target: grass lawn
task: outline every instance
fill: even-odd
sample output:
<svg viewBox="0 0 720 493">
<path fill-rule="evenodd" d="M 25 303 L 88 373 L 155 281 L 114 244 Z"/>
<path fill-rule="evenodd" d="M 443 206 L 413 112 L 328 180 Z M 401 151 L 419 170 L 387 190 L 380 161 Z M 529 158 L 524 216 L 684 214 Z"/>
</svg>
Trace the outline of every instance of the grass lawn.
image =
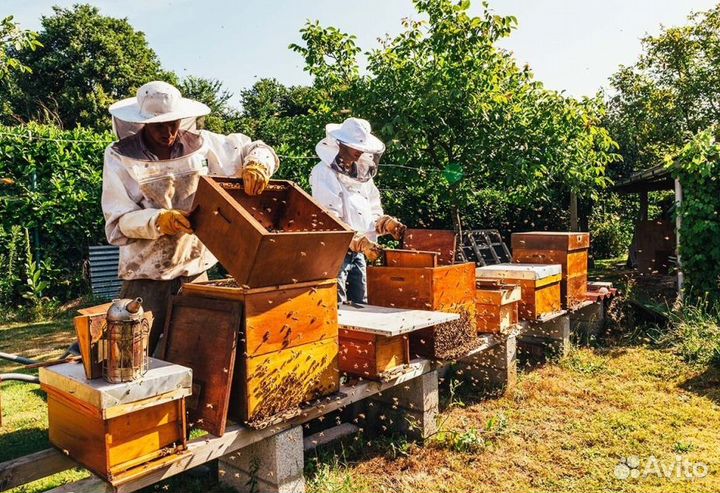
<svg viewBox="0 0 720 493">
<path fill-rule="evenodd" d="M 715 370 L 686 364 L 669 351 L 652 346 L 638 345 L 576 350 L 562 360 L 521 374 L 517 386 L 498 399 L 478 400 L 472 387 L 463 382 L 449 402 L 445 391 L 445 408 L 440 417 L 442 432 L 423 447 L 390 438 L 368 440 L 358 437 L 312 453 L 306 459 L 306 476 L 310 492 L 511 491 L 625 491 L 632 492 L 720 490 L 720 373 Z M 0 430 L 0 462 L 48 447 L 46 409 L 43 393 L 34 385 L 6 382 L 1 385 L 3 426 Z M 38 359 L 58 357 L 73 338 L 70 320 L 36 324 L 17 324 L 0 327 L 0 350 Z M 620 480 L 613 474 L 621 459 L 633 456 L 640 458 L 642 472 L 651 456 L 667 468 L 672 467 L 678 455 L 690 461 L 705 463 L 709 472 L 706 478 L 690 481 L 652 477 Z M 13 491 L 38 492 L 87 475 L 80 469 L 62 473 Z M 186 479 L 179 479 L 149 491 L 208 491 Z M 17 365 L 0 363 L 0 372 L 17 371 Z M 214 492 L 230 491 L 217 487 Z"/>
</svg>

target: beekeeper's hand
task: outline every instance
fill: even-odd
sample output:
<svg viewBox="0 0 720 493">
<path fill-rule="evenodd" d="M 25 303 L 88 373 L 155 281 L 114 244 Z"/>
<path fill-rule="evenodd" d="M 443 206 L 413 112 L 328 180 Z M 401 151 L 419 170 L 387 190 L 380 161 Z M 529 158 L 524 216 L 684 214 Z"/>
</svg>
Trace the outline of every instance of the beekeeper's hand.
<svg viewBox="0 0 720 493">
<path fill-rule="evenodd" d="M 403 236 L 407 228 L 397 219 L 391 216 L 385 215 L 379 218 L 376 223 L 376 232 L 380 235 L 391 234 L 395 240 L 400 240 Z"/>
<path fill-rule="evenodd" d="M 383 250 L 381 246 L 376 243 L 371 241 L 365 235 L 356 235 L 353 239 L 350 245 L 350 250 L 356 253 L 363 253 L 369 262 L 375 262 L 382 254 Z"/>
<path fill-rule="evenodd" d="M 262 193 L 269 183 L 270 177 L 266 167 L 263 164 L 252 162 L 245 166 L 241 175 L 243 182 L 245 193 L 252 196 L 258 195 Z"/>
<path fill-rule="evenodd" d="M 188 218 L 189 213 L 184 211 L 172 209 L 173 210 L 164 210 L 160 212 L 156 222 L 158 230 L 165 235 L 175 235 L 181 232 L 192 234 L 193 232 L 191 224 Z"/>
</svg>

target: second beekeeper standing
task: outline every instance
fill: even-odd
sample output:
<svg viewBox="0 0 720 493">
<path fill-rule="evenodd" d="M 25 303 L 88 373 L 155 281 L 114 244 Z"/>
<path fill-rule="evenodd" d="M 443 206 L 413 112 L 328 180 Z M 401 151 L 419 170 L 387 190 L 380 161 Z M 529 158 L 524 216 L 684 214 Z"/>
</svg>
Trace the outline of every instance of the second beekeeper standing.
<svg viewBox="0 0 720 493">
<path fill-rule="evenodd" d="M 194 234 L 188 218 L 200 175 L 242 176 L 246 194 L 261 194 L 280 163 L 273 149 L 260 141 L 254 141 L 242 134 L 221 135 L 203 130 L 195 130 L 196 118 L 209 114 L 210 110 L 205 104 L 182 97 L 178 89 L 164 82 L 154 81 L 140 87 L 136 96 L 113 104 L 109 110 L 113 118 L 113 127 L 120 140 L 107 147 L 104 158 L 102 207 L 106 224 L 105 228 L 108 243 L 120 246 L 119 276 L 123 281 L 121 298 L 142 297 L 144 309 L 154 312 L 154 321 L 150 336 L 151 353 L 163 330 L 168 301 L 184 283 L 208 279 L 205 272 L 218 262 Z"/>
<path fill-rule="evenodd" d="M 404 234 L 405 226 L 396 219 L 383 213 L 379 191 L 372 178 L 377 174 L 380 158 L 385 150 L 383 142 L 372 134 L 369 122 L 358 118 L 348 118 L 341 124 L 327 124 L 326 137 L 317 144 L 316 151 L 321 161 L 312 170 L 310 180 L 313 198 L 349 225 L 356 232 L 338 277 L 338 297 L 340 302 L 367 303 L 366 258 L 373 263 L 381 255 L 382 249 L 375 241 L 379 235 L 389 234 L 399 240 Z"/>
</svg>

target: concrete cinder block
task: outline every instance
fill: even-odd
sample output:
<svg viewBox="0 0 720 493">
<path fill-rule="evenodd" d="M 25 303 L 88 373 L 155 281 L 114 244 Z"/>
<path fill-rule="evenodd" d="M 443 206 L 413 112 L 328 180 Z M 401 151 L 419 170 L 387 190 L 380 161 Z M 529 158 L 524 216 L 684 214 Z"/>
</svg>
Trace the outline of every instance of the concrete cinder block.
<svg viewBox="0 0 720 493">
<path fill-rule="evenodd" d="M 603 301 L 598 301 L 582 307 L 575 311 L 570 313 L 570 328 L 576 339 L 581 344 L 587 344 L 593 341 L 604 325 L 605 321 L 605 311 Z"/>
<path fill-rule="evenodd" d="M 301 426 L 297 426 L 256 443 L 233 453 L 223 456 L 219 461 L 219 478 L 221 483 L 235 488 L 238 492 L 277 493 L 305 493 L 305 483 L 303 473 L 303 435 Z"/>
<path fill-rule="evenodd" d="M 439 407 L 438 375 L 437 370 L 433 370 L 372 397 L 368 403 L 368 425 L 373 427 L 367 431 L 375 434 L 394 433 L 401 433 L 412 439 L 421 441 L 437 432 L 437 416 Z"/>
<path fill-rule="evenodd" d="M 460 361 L 459 373 L 468 379 L 475 385 L 484 390 L 501 392 L 515 385 L 517 378 L 517 340 L 515 335 L 510 335 L 501 339 L 499 343 L 487 349 Z"/>
</svg>

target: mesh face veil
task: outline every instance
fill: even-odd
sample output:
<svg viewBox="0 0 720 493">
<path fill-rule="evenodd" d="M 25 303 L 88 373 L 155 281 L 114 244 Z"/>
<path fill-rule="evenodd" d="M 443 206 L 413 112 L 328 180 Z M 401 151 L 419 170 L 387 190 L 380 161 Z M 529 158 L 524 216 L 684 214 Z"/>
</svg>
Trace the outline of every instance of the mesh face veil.
<svg viewBox="0 0 720 493">
<path fill-rule="evenodd" d="M 377 174 L 379 167 L 380 160 L 384 152 L 373 153 L 364 152 L 353 162 L 349 163 L 343 160 L 339 151 L 332 163 L 332 168 L 339 173 L 347 176 L 362 183 L 369 181 L 374 178 Z M 346 146 L 351 148 L 351 146 Z"/>
</svg>

